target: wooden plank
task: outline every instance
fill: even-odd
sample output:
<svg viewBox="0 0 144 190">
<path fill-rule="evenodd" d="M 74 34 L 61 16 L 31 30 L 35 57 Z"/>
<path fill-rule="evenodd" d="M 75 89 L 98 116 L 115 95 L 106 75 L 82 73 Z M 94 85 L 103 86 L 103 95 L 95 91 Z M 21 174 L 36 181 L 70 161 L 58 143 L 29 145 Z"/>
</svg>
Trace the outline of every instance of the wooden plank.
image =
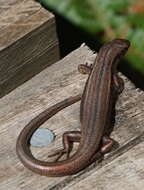
<svg viewBox="0 0 144 190">
<path fill-rule="evenodd" d="M 58 59 L 59 59 L 58 54 L 59 54 L 59 50 L 57 44 L 55 44 L 55 46 L 50 48 L 41 54 L 36 56 L 31 60 L 30 60 L 25 64 L 23 66 L 23 64 L 15 71 L 16 70 L 11 70 L 11 72 L 13 71 L 12 75 L 5 80 L 4 82 L 0 84 L 0 91 L 1 89 L 0 97 L 1 97 L 9 92 L 29 79 L 34 75 L 35 75 L 48 66 Z"/>
<path fill-rule="evenodd" d="M 105 189 L 108 190 L 139 190 L 143 189 L 144 181 L 144 176 L 143 178 L 144 170 L 144 140 L 143 142 L 139 144 L 132 149 L 127 152 L 116 159 L 109 163 L 99 170 L 94 172 L 90 175 L 84 179 L 74 184 L 69 185 L 65 188 L 62 190 L 71 190 L 75 189 L 82 190 L 90 190 L 88 189 L 101 190 Z"/>
<path fill-rule="evenodd" d="M 59 52 L 58 39 L 56 29 L 55 19 L 54 15 L 49 12 L 41 7 L 40 4 L 32 0 L 24 1 L 16 0 L 12 0 L 10 4 L 9 0 L 0 2 L 0 10 L 1 8 L 0 17 L 0 97 L 4 95 L 36 74 L 42 70 L 47 66 L 59 60 Z M 36 59 L 40 59 L 39 60 L 38 68 L 36 63 Z M 48 59 L 47 63 L 43 61 L 44 57 Z M 19 75 L 20 70 L 23 71 L 23 75 Z M 6 86 L 8 82 L 10 85 Z"/>
<path fill-rule="evenodd" d="M 79 75 L 77 69 L 77 64 L 85 62 L 86 58 L 91 56 L 93 53 L 86 48 L 81 48 L 63 60 L 57 63 L 46 69 L 42 72 L 7 95 L 0 100 L 0 143 L 0 185 L 2 190 L 7 189 L 32 189 L 32 190 L 49 188 L 60 182 L 64 179 L 63 177 L 57 178 L 53 178 L 41 177 L 25 169 L 18 159 L 15 150 L 15 145 L 18 135 L 27 122 L 31 120 L 32 118 L 51 105 L 70 96 L 78 93 L 81 91 L 85 81 L 82 79 L 86 76 Z M 61 136 L 64 131 L 70 129 L 71 131 L 71 127 L 77 128 L 77 124 L 79 109 L 79 104 L 76 104 L 71 111 L 71 107 L 61 112 L 55 117 L 44 125 L 42 127 L 47 127 L 53 130 L 56 135 L 56 141 L 52 143 L 49 147 L 45 147 L 41 149 L 37 148 L 32 149 L 34 153 L 38 157 L 42 159 L 46 159 L 49 153 L 52 149 L 56 149 L 60 147 L 61 143 Z M 57 122 L 54 121 L 57 117 Z M 62 120 L 64 122 L 62 125 Z"/>
<path fill-rule="evenodd" d="M 54 16 L 49 12 L 42 8 L 41 7 L 37 2 L 32 0 L 22 1 L 18 0 L 14 0 L 8 1 L 10 0 L 0 1 L 0 11 L 1 9 L 0 16 L 0 50 L 2 50 L 8 47 L 22 37 L 37 28 L 41 25 L 45 23 L 50 18 L 54 18 Z"/>
<path fill-rule="evenodd" d="M 117 141 L 119 145 L 116 145 L 113 150 L 109 153 L 105 155 L 104 159 L 101 163 L 96 162 L 91 165 L 84 170 L 75 175 L 68 177 L 61 182 L 55 185 L 51 190 L 53 190 L 70 189 L 68 188 L 74 189 L 76 188 L 75 184 L 81 184 L 81 182 L 84 179 L 91 175 L 97 171 L 101 170 L 103 167 L 119 157 L 120 156 L 131 149 L 132 149 L 138 144 L 142 142 L 143 142 L 144 136 L 144 127 L 143 129 L 144 123 L 144 93 L 142 90 L 135 88 L 135 87 L 127 78 L 122 75 L 121 76 L 124 80 L 125 84 L 125 88 L 123 92 L 120 96 L 116 106 L 116 118 L 115 127 L 111 137 Z M 98 182 L 97 178 L 95 178 L 96 182 Z M 94 188 L 96 186 L 96 184 L 92 187 Z M 84 180 L 82 184 L 85 184 Z M 142 145 L 143 150 L 144 152 L 144 148 Z M 126 189 L 128 188 L 126 185 Z M 113 183 L 112 180 L 111 183 Z"/>
<path fill-rule="evenodd" d="M 111 152 L 105 156 L 105 160 L 97 165 L 93 164 L 92 165 L 76 175 L 56 178 L 43 177 L 33 173 L 24 167 L 19 161 L 15 152 L 15 145 L 17 137 L 22 129 L 30 120 L 48 107 L 72 95 L 75 95 L 82 91 L 87 77 L 78 73 L 77 68 L 78 64 L 85 63 L 86 61 L 94 58 L 93 53 L 86 47 L 81 47 L 62 60 L 46 69 L 21 86 L 16 89 L 6 96 L 0 99 L 0 155 L 0 183 L 1 189 L 32 189 L 60 189 L 68 187 L 72 184 L 79 183 L 79 181 L 85 178 L 98 170 L 100 170 L 107 164 L 111 162 L 131 148 L 131 149 L 139 143 L 141 139 L 139 136 L 142 136 L 144 131 L 143 127 L 144 123 L 144 92 L 136 88 L 123 76 L 125 83 L 125 89 L 121 95 L 117 104 L 116 125 L 112 137 L 120 143 L 119 147 L 115 147 Z M 78 129 L 80 125 L 79 118 L 79 102 L 65 109 L 52 118 L 41 127 L 50 128 L 56 135 L 56 140 L 49 145 L 51 146 L 40 148 L 32 148 L 32 151 L 35 156 L 40 159 L 47 160 L 47 156 L 53 151 L 62 147 L 61 141 L 63 132 L 65 131 Z"/>
</svg>

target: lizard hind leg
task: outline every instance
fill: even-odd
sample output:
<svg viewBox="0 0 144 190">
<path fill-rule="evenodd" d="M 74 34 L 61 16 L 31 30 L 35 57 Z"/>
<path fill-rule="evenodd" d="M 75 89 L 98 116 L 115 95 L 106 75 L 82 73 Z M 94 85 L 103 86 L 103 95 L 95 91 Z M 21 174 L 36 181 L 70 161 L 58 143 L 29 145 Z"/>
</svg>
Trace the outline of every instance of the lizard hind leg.
<svg viewBox="0 0 144 190">
<path fill-rule="evenodd" d="M 52 154 L 47 157 L 52 157 L 57 156 L 55 160 L 53 161 L 56 162 L 65 154 L 66 154 L 66 159 L 68 159 L 72 150 L 73 146 L 73 143 L 76 142 L 80 142 L 81 136 L 81 132 L 79 131 L 68 131 L 64 133 L 63 136 L 63 149 L 58 150 L 56 151 Z"/>
<path fill-rule="evenodd" d="M 102 147 L 100 149 L 101 153 L 103 153 L 104 154 L 109 152 L 113 146 L 114 144 L 114 140 L 108 136 L 106 136 L 106 135 L 102 137 Z"/>
<path fill-rule="evenodd" d="M 109 136 L 104 135 L 102 138 L 102 141 L 100 145 L 100 149 L 97 151 L 96 152 L 92 157 L 90 160 L 90 162 L 99 161 L 103 160 L 104 154 L 108 153 L 111 149 L 113 146 L 114 142 L 113 138 L 112 140 Z"/>
</svg>

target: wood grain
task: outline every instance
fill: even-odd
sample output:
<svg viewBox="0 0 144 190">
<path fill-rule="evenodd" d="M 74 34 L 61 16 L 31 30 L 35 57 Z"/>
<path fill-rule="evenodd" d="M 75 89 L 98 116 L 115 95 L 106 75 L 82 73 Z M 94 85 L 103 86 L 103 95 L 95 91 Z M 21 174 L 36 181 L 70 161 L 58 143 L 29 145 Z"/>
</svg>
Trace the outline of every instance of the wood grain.
<svg viewBox="0 0 144 190">
<path fill-rule="evenodd" d="M 142 159 L 143 152 L 144 120 L 144 92 L 135 88 L 133 84 L 128 79 L 123 76 L 125 83 L 125 89 L 119 99 L 117 104 L 116 121 L 114 130 L 112 136 L 115 140 L 119 142 L 119 146 L 115 146 L 111 152 L 105 156 L 105 158 L 102 162 L 92 164 L 92 165 L 76 175 L 56 178 L 44 177 L 33 173 L 23 166 L 18 159 L 15 150 L 16 139 L 23 127 L 33 118 L 48 107 L 72 95 L 75 95 L 83 91 L 83 89 L 87 77 L 78 73 L 77 68 L 78 64 L 84 63 L 89 60 L 95 57 L 91 51 L 85 46 L 79 48 L 59 62 L 52 65 L 16 89 L 6 96 L 0 99 L 0 182 L 0 186 L 2 190 L 9 189 L 15 190 L 24 189 L 30 189 L 35 190 L 40 189 L 45 190 L 49 189 L 53 190 L 64 189 L 73 189 L 74 187 L 81 188 L 85 182 L 91 183 L 91 179 L 90 176 L 92 176 L 92 185 L 88 184 L 89 189 L 96 189 L 97 182 L 100 190 L 107 189 L 105 184 L 114 184 L 113 188 L 118 186 L 121 182 L 121 187 L 125 186 L 125 189 L 131 189 L 131 185 L 129 186 L 129 180 L 138 180 L 138 186 L 141 187 L 141 183 L 137 176 L 142 175 L 143 169 L 142 163 L 137 169 L 138 162 Z M 64 131 L 79 129 L 80 125 L 79 118 L 79 102 L 62 111 L 45 123 L 42 127 L 49 128 L 55 133 L 56 137 L 55 141 L 50 144 L 50 146 L 41 148 L 32 148 L 33 154 L 38 158 L 44 160 L 48 160 L 47 156 L 53 151 L 62 147 L 62 135 Z M 105 174 L 106 178 L 103 186 L 97 179 L 103 180 L 98 174 Z M 117 166 L 121 162 L 120 172 L 120 181 L 118 178 L 118 170 Z M 124 177 L 124 170 L 126 168 L 127 172 Z M 126 163 L 121 163 L 124 159 Z M 134 163 L 134 168 L 131 169 Z M 123 182 L 123 177 L 126 180 Z"/>
<path fill-rule="evenodd" d="M 86 58 L 86 54 L 88 57 L 93 54 L 86 48 L 82 48 L 80 49 L 64 59 L 64 60 L 57 63 L 46 69 L 42 72 L 10 93 L 10 94 L 0 99 L 0 142 L 0 183 L 1 189 L 33 189 L 43 189 L 52 187 L 56 184 L 62 181 L 65 178 L 51 178 L 43 177 L 36 175 L 24 168 L 18 159 L 15 150 L 15 146 L 18 135 L 27 122 L 29 122 L 32 118 L 51 105 L 70 96 L 70 95 L 79 93 L 83 89 L 84 81 L 85 76 L 79 75 L 77 68 L 77 64 L 85 62 Z M 51 120 L 46 123 L 43 127 L 47 127 L 53 130 L 56 135 L 56 141 L 49 146 L 41 149 L 34 148 L 32 149 L 34 154 L 41 159 L 46 159 L 48 155 L 53 149 L 58 149 L 61 145 L 61 136 L 64 130 L 70 130 L 74 127 L 76 129 L 78 125 L 77 121 L 79 116 L 79 106 L 80 105 L 76 104 L 71 111 L 71 107 L 61 112 L 56 116 L 58 122 L 55 122 L 55 117 Z"/>
<path fill-rule="evenodd" d="M 143 178 L 144 170 L 143 160 L 144 156 L 144 140 L 143 142 L 137 145 L 130 150 L 111 162 L 107 164 L 102 168 L 99 170 L 94 172 L 90 175 L 84 179 L 75 184 L 68 185 L 64 190 L 71 190 L 75 189 L 82 190 L 87 190 L 91 189 L 100 190 L 106 189 L 107 190 L 139 190 L 143 189 L 144 181 L 144 176 Z"/>
<path fill-rule="evenodd" d="M 22 0 L 7 0 L 3 1 L 4 0 L 0 1 L 0 46 L 0 50 L 2 50 L 8 47 L 19 39 L 23 37 L 25 35 L 36 29 L 50 19 L 55 17 L 51 14 L 51 13 L 41 7 L 40 4 L 33 0 L 26 0 L 28 1 Z"/>
<path fill-rule="evenodd" d="M 4 11 L 0 11 L 0 97 L 1 97 L 39 72 L 49 65 L 59 60 L 59 44 L 56 29 L 55 19 L 54 15 L 49 12 L 41 7 L 39 3 L 37 3 L 33 0 L 22 1 L 20 0 L 15 0 L 9 1 L 8 0 L 0 2 L 0 9 Z"/>
</svg>

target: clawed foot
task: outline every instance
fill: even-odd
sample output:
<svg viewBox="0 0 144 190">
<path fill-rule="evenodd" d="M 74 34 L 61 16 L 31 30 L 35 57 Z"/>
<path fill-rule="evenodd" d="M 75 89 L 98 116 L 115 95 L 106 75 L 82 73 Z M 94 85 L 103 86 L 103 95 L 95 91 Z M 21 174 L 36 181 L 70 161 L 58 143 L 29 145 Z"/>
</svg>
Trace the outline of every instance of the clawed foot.
<svg viewBox="0 0 144 190">
<path fill-rule="evenodd" d="M 68 160 L 70 153 L 69 151 L 65 149 L 61 149 L 61 150 L 54 151 L 56 152 L 52 154 L 47 157 L 53 157 L 57 156 L 55 160 L 53 161 L 55 162 L 59 161 L 60 158 L 65 154 L 66 154 L 66 157 Z"/>
<path fill-rule="evenodd" d="M 93 68 L 93 64 L 90 62 L 86 62 L 84 65 L 89 68 L 92 69 Z"/>
<path fill-rule="evenodd" d="M 93 68 L 93 64 L 88 64 L 88 62 L 84 63 L 86 64 L 80 64 L 78 67 L 78 71 L 83 74 L 90 74 Z"/>
</svg>

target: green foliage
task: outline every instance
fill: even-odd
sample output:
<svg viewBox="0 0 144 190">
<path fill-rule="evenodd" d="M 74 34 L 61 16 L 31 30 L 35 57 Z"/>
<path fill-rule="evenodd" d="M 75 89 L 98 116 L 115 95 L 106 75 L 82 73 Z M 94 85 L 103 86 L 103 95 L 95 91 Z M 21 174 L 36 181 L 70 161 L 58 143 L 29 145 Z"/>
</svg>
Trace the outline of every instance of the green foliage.
<svg viewBox="0 0 144 190">
<path fill-rule="evenodd" d="M 128 39 L 131 41 L 131 47 L 126 57 L 132 65 L 144 73 L 144 0 L 35 0 L 42 4 L 45 8 L 50 9 L 60 14 L 78 26 L 91 33 L 94 34 L 101 31 L 104 32 L 103 39 L 104 41 L 112 39 L 116 37 L 120 37 Z"/>
</svg>

